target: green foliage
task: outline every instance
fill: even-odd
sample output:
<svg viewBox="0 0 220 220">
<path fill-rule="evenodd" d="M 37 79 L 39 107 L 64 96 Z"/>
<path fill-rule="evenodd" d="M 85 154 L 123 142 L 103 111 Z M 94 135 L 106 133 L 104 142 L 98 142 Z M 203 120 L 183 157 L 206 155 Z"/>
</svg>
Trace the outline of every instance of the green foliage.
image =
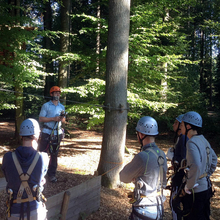
<svg viewBox="0 0 220 220">
<path fill-rule="evenodd" d="M 215 120 L 208 120 L 207 111 L 209 104 L 211 86 L 208 82 L 213 81 L 214 107 L 219 108 L 219 77 L 219 57 L 212 61 L 210 50 L 213 41 L 219 48 L 219 38 L 220 34 L 218 1 L 206 2 L 202 5 L 193 0 L 160 0 L 152 1 L 137 0 L 132 1 L 129 43 L 128 100 L 130 109 L 128 113 L 128 130 L 133 130 L 139 118 L 145 115 L 151 115 L 159 121 L 162 130 L 171 130 L 173 121 L 175 117 L 190 110 L 198 111 L 204 118 L 205 123 L 212 133 L 216 133 L 211 124 L 216 124 Z M 108 0 L 99 1 L 72 1 L 72 8 L 73 12 L 70 16 L 72 25 L 69 33 L 60 32 L 60 8 L 53 6 L 52 17 L 52 30 L 42 30 L 42 14 L 46 7 L 43 1 L 21 1 L 21 15 L 27 14 L 27 16 L 16 17 L 10 16 L 8 12 L 14 7 L 0 1 L 0 52 L 4 51 L 5 55 L 0 57 L 0 88 L 14 90 L 16 83 L 22 86 L 26 94 L 21 95 L 24 100 L 25 110 L 24 115 L 38 117 L 40 107 L 45 100 L 41 97 L 45 84 L 45 76 L 54 76 L 52 83 L 56 84 L 58 77 L 58 65 L 61 60 L 66 65 L 70 66 L 70 74 L 68 79 L 69 87 L 63 89 L 67 97 L 67 104 L 66 109 L 70 116 L 83 118 L 82 124 L 86 124 L 88 130 L 103 126 L 105 113 L 104 109 L 106 60 L 108 25 Z M 13 92 L 0 91 L 0 110 L 17 108 L 14 104 L 15 96 Z M 60 33 L 70 36 L 69 53 L 60 53 Z M 201 30 L 204 30 L 204 55 L 204 82 L 200 83 L 201 61 Z M 44 42 L 45 38 L 49 38 L 53 46 L 49 49 L 45 47 Z M 45 72 L 45 64 L 53 64 L 51 71 Z M 97 4 L 100 4 L 101 18 L 97 18 Z M 97 37 L 100 33 L 100 48 L 97 54 Z M 39 27 L 28 31 L 24 26 Z M 210 70 L 213 62 L 215 62 L 214 69 Z M 201 90 L 201 84 L 205 89 Z M 22 47 L 25 42 L 26 48 Z M 99 64 L 99 71 L 96 70 Z M 60 6 L 62 2 L 56 4 Z M 35 94 L 36 96 L 26 95 Z"/>
<path fill-rule="evenodd" d="M 90 120 L 87 123 L 87 129 L 91 129 L 98 125 L 102 124 L 104 121 L 103 99 L 105 90 L 105 81 L 98 79 L 88 79 L 90 80 L 85 80 L 85 84 L 81 86 L 69 88 L 64 90 L 64 92 L 70 94 L 70 93 L 74 95 L 73 98 L 69 98 L 71 99 L 78 100 L 80 101 L 72 101 L 76 103 L 77 104 L 72 105 L 68 105 L 67 110 L 68 114 L 81 115 L 81 117 L 86 117 Z"/>
</svg>

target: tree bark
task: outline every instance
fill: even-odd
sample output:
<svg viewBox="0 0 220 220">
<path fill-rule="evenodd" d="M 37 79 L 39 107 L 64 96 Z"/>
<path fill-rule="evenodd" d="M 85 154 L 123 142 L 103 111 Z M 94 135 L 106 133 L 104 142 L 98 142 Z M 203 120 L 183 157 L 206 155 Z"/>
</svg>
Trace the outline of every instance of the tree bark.
<svg viewBox="0 0 220 220">
<path fill-rule="evenodd" d="M 16 108 L 15 113 L 15 135 L 16 143 L 21 143 L 20 136 L 19 137 L 20 126 L 24 119 L 25 119 L 24 116 L 24 106 L 22 94 L 23 92 L 23 87 L 19 85 L 19 83 L 18 82 L 15 86 L 15 93 L 16 91 L 15 95 L 16 97 L 15 104 Z"/>
<path fill-rule="evenodd" d="M 14 82 L 15 98 L 16 96 L 15 103 L 16 108 L 15 111 L 15 138 L 16 142 L 20 144 L 21 142 L 19 134 L 20 126 L 22 122 L 24 119 L 24 111 L 23 94 L 23 86 L 18 83 L 17 84 L 16 76 L 14 80 Z M 10 1 L 9 1 L 12 6 L 17 6 L 14 8 L 12 8 L 11 12 L 10 12 L 12 16 L 16 16 L 19 17 L 20 15 L 20 0 L 12 1 L 14 0 Z"/>
<path fill-rule="evenodd" d="M 98 168 L 98 174 L 102 176 L 102 185 L 109 188 L 115 188 L 119 182 L 119 172 L 122 166 L 124 156 L 126 131 L 127 115 L 127 83 L 128 61 L 128 43 L 130 22 L 130 0 L 109 0 L 109 23 L 108 38 L 106 74 L 106 87 L 105 102 L 106 108 L 105 114 L 104 131 L 102 145 L 101 155 Z M 119 111 L 121 107 L 123 110 Z"/>
<path fill-rule="evenodd" d="M 100 50 L 100 27 L 101 29 L 100 25 L 101 27 L 100 20 L 101 16 L 100 5 L 100 0 L 98 0 L 97 13 L 98 24 L 97 25 L 97 30 L 96 45 L 96 52 L 97 56 L 96 63 L 96 74 L 99 74 L 100 68 L 100 62 L 99 58 Z"/>
<path fill-rule="evenodd" d="M 61 7 L 61 32 L 62 30 L 61 39 L 61 45 L 60 52 L 65 53 L 67 53 L 69 48 L 69 18 L 70 4 L 70 0 L 64 0 L 62 1 L 63 5 Z M 62 88 L 63 88 L 67 87 L 68 71 L 69 68 L 68 67 L 66 62 L 64 61 L 60 61 L 59 64 L 59 70 L 58 81 L 58 85 Z M 65 94 L 61 97 L 65 100 L 66 98 Z"/>
<path fill-rule="evenodd" d="M 52 15 L 51 2 L 50 0 L 45 3 L 46 9 L 44 13 L 44 30 L 52 30 Z M 47 77 L 46 75 L 44 90 L 44 96 L 48 97 L 49 95 L 50 88 L 54 85 L 54 76 L 50 75 L 48 75 Z M 50 58 L 51 57 L 45 57 L 46 61 L 45 70 L 45 72 L 49 73 L 53 73 L 53 64 Z M 44 41 L 46 50 L 47 49 L 50 50 L 51 48 L 52 43 L 49 37 L 45 37 Z"/>
</svg>

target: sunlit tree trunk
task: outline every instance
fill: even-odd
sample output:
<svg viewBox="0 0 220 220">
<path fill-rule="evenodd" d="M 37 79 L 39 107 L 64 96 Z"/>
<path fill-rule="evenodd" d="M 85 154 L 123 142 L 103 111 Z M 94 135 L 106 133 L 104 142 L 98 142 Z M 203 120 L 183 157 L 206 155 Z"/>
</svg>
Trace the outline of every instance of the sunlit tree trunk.
<svg viewBox="0 0 220 220">
<path fill-rule="evenodd" d="M 166 102 L 167 100 L 167 91 L 168 87 L 167 80 L 167 62 L 163 62 L 162 65 L 162 69 L 161 71 L 163 72 L 163 76 L 164 76 L 162 80 L 161 81 L 162 90 L 161 93 L 162 101 Z M 169 18 L 169 13 L 168 9 L 165 8 L 166 15 L 163 19 L 164 22 L 168 22 Z"/>
<path fill-rule="evenodd" d="M 100 47 L 100 24 L 101 26 L 100 21 L 100 0 L 98 0 L 97 13 L 98 24 L 97 25 L 97 30 L 96 45 L 96 52 L 97 56 L 96 65 L 96 74 L 99 74 L 100 66 L 99 67 L 100 61 L 99 62 Z"/>
<path fill-rule="evenodd" d="M 115 188 L 119 182 L 119 172 L 122 166 L 124 156 L 126 131 L 127 113 L 127 84 L 128 62 L 128 42 L 130 21 L 129 23 L 130 15 L 130 0 L 109 0 L 109 25 L 108 36 L 107 59 L 106 85 L 105 104 L 107 106 L 105 113 L 104 131 L 102 145 L 101 155 L 98 168 L 98 174 L 102 176 L 102 185 L 109 188 Z"/>
</svg>

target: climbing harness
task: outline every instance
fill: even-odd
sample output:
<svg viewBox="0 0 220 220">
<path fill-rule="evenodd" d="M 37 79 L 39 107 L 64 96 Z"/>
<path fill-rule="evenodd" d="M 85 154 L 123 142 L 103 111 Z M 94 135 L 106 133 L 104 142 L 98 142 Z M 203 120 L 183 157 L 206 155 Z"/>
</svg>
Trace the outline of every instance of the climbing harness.
<svg viewBox="0 0 220 220">
<path fill-rule="evenodd" d="M 160 216 L 160 218 L 161 220 L 164 213 L 162 202 L 163 204 L 163 172 L 164 158 L 162 156 L 160 148 L 159 151 L 155 152 L 153 149 L 149 148 L 147 150 L 151 152 L 156 156 L 159 167 L 160 167 L 159 176 L 157 183 L 156 189 L 158 190 L 160 184 L 160 191 L 155 193 L 155 192 L 152 193 L 147 195 L 145 194 L 147 193 L 140 189 L 143 187 L 143 181 L 141 178 L 137 181 L 135 183 L 135 191 L 128 194 L 128 198 L 130 198 L 129 203 L 132 204 L 133 204 L 143 198 L 155 196 L 157 201 L 157 207 L 158 209 L 157 216 L 156 220 L 157 218 L 159 220 L 158 216 Z M 142 219 L 150 219 L 142 215 L 136 211 L 135 210 L 133 206 L 133 212 L 134 214 Z M 160 210 L 161 212 L 161 215 L 159 215 Z M 161 206 L 161 210 L 160 209 L 159 206 Z M 148 152 L 143 151 L 146 153 Z"/>
<path fill-rule="evenodd" d="M 49 137 L 49 150 L 50 154 L 57 155 L 59 150 L 60 144 L 60 137 L 58 131 L 59 131 L 58 122 L 56 122 Z M 57 131 L 57 135 L 54 135 L 55 128 Z"/>
<path fill-rule="evenodd" d="M 53 129 L 49 127 L 48 127 L 45 123 L 43 127 L 48 129 L 52 131 L 49 137 L 49 150 L 50 154 L 57 155 L 59 151 L 60 145 L 61 140 L 63 139 L 65 135 L 64 133 L 64 129 L 59 126 L 59 122 L 56 122 L 54 125 Z M 60 116 L 62 117 L 66 117 L 67 113 L 63 111 L 61 111 Z M 60 136 L 59 133 L 60 128 L 62 130 L 62 134 Z M 54 134 L 54 131 L 57 130 L 57 135 Z"/>
<path fill-rule="evenodd" d="M 8 189 L 9 197 L 7 204 L 8 210 L 7 208 L 8 217 L 12 216 L 11 215 L 11 206 L 13 203 L 17 203 L 21 204 L 20 217 L 20 219 L 24 219 L 24 209 L 23 211 L 24 205 L 22 204 L 27 203 L 27 219 L 29 220 L 30 218 L 30 202 L 35 201 L 33 200 L 42 201 L 42 200 L 46 201 L 45 197 L 38 191 L 40 191 L 40 187 L 37 185 L 36 184 L 33 188 L 34 193 L 36 190 L 36 194 L 37 195 L 33 196 L 32 191 L 28 183 L 29 177 L 30 179 L 31 174 L 35 167 L 37 163 L 40 156 L 40 154 L 38 151 L 36 154 L 32 162 L 32 163 L 25 174 L 24 174 L 20 164 L 18 160 L 15 152 L 12 153 L 12 158 L 17 170 L 20 177 L 21 183 L 17 194 L 17 198 L 13 198 L 13 193 L 12 189 Z M 28 197 L 26 198 L 22 198 L 24 192 L 26 192 L 26 193 Z M 45 199 L 40 199 L 43 198 Z"/>
<path fill-rule="evenodd" d="M 182 180 L 182 182 L 179 188 L 178 189 L 177 193 L 172 199 L 172 207 L 175 212 L 176 213 L 184 217 L 188 216 L 190 213 L 193 207 L 194 202 L 195 198 L 194 194 L 194 190 L 192 188 L 192 195 L 193 199 L 191 209 L 189 210 L 183 210 L 180 204 L 182 203 L 182 200 L 185 195 L 184 189 L 186 184 L 187 176 L 187 172 L 190 170 L 188 169 L 190 168 L 182 166 L 184 167 L 180 167 L 179 170 L 184 169 L 184 176 Z"/>
<path fill-rule="evenodd" d="M 160 187 L 161 192 L 161 196 L 163 196 L 163 171 L 164 159 L 161 155 L 161 151 L 159 148 L 160 154 L 159 156 L 152 148 L 148 148 L 150 149 L 146 149 L 152 152 L 157 158 L 157 161 L 160 168 L 160 172 L 159 177 L 157 184 L 157 190 L 159 186 L 159 184 L 161 184 Z"/>
<path fill-rule="evenodd" d="M 174 197 L 172 201 L 172 205 L 175 212 L 178 213 L 184 217 L 188 216 L 192 210 L 195 199 L 195 194 L 193 188 L 192 191 L 192 200 L 193 198 L 191 209 L 189 210 L 183 210 L 180 208 L 180 204 L 182 201 L 182 199 L 185 195 L 184 188 L 186 184 L 187 176 L 187 172 L 190 170 L 188 169 L 190 168 L 186 167 L 186 159 L 184 162 L 184 165 L 181 166 L 178 171 L 181 169 L 184 169 L 185 171 L 185 175 L 183 179 L 183 181 L 177 193 Z M 205 177 L 207 178 L 208 186 L 211 192 L 210 191 L 210 196 L 211 198 L 214 194 L 214 190 L 212 188 L 212 184 L 210 179 L 208 175 L 209 166 L 210 154 L 210 148 L 208 145 L 207 140 L 205 144 L 204 140 L 201 137 L 197 136 L 194 137 L 201 139 L 204 144 L 205 147 L 206 145 L 206 153 L 207 157 L 206 164 L 205 172 L 200 176 L 199 175 L 199 179 L 201 179 Z M 200 162 L 202 162 L 202 157 L 201 152 L 199 146 L 195 143 L 193 141 L 193 144 L 197 147 L 200 157 Z"/>
</svg>

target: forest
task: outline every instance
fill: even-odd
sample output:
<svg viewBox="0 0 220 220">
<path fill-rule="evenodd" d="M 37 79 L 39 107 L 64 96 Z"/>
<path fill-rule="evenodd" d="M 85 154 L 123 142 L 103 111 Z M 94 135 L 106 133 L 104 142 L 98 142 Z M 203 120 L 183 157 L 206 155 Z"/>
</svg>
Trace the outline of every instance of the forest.
<svg viewBox="0 0 220 220">
<path fill-rule="evenodd" d="M 1 39 L 0 46 L 0 74 L 1 78 L 0 101 L 1 115 L 13 116 L 17 121 L 21 117 L 38 116 L 40 107 L 48 97 L 50 86 L 57 85 L 62 88 L 64 101 L 69 115 L 87 117 L 88 121 L 87 128 L 90 129 L 104 122 L 104 105 L 106 70 L 106 60 L 108 33 L 108 18 L 109 6 L 107 0 L 66 0 L 60 1 L 0 0 L 0 35 Z M 128 128 L 132 127 L 140 116 L 149 114 L 162 121 L 166 125 L 170 126 L 169 121 L 179 114 L 191 110 L 197 111 L 205 117 L 212 111 L 218 114 L 220 106 L 219 101 L 220 91 L 219 19 L 219 0 L 180 0 L 176 1 L 160 0 L 155 1 L 131 0 L 129 43 L 129 58 L 127 92 L 127 101 L 129 105 L 128 120 Z"/>
<path fill-rule="evenodd" d="M 121 1 L 107 0 L 43 0 L 0 0 L 0 117 L 12 119 L 16 121 L 16 132 L 23 119 L 29 117 L 38 118 L 42 104 L 50 99 L 49 91 L 52 86 L 56 85 L 62 88 L 62 97 L 61 102 L 65 105 L 68 117 L 77 122 L 77 126 L 90 130 L 103 129 L 105 114 L 110 108 L 105 98 L 106 94 L 106 81 L 108 77 L 110 65 L 106 65 L 110 46 L 111 36 L 122 38 L 117 28 L 116 16 L 109 16 L 112 9 L 111 4 L 122 7 Z M 174 118 L 180 114 L 193 110 L 199 112 L 203 118 L 203 134 L 214 135 L 218 144 L 220 140 L 219 135 L 220 85 L 220 47 L 219 43 L 220 33 L 220 0 L 130 0 L 123 0 L 122 2 L 129 2 L 129 18 L 121 16 L 122 20 L 129 20 L 128 53 L 128 68 L 126 77 L 127 107 L 118 107 L 127 111 L 127 132 L 133 132 L 138 119 L 143 116 L 148 115 L 153 117 L 159 122 L 161 131 L 171 130 Z M 120 49 L 121 43 L 116 39 L 113 46 Z M 110 18 L 116 31 L 113 33 L 110 27 Z M 114 96 L 120 95 L 117 91 Z"/>
</svg>

